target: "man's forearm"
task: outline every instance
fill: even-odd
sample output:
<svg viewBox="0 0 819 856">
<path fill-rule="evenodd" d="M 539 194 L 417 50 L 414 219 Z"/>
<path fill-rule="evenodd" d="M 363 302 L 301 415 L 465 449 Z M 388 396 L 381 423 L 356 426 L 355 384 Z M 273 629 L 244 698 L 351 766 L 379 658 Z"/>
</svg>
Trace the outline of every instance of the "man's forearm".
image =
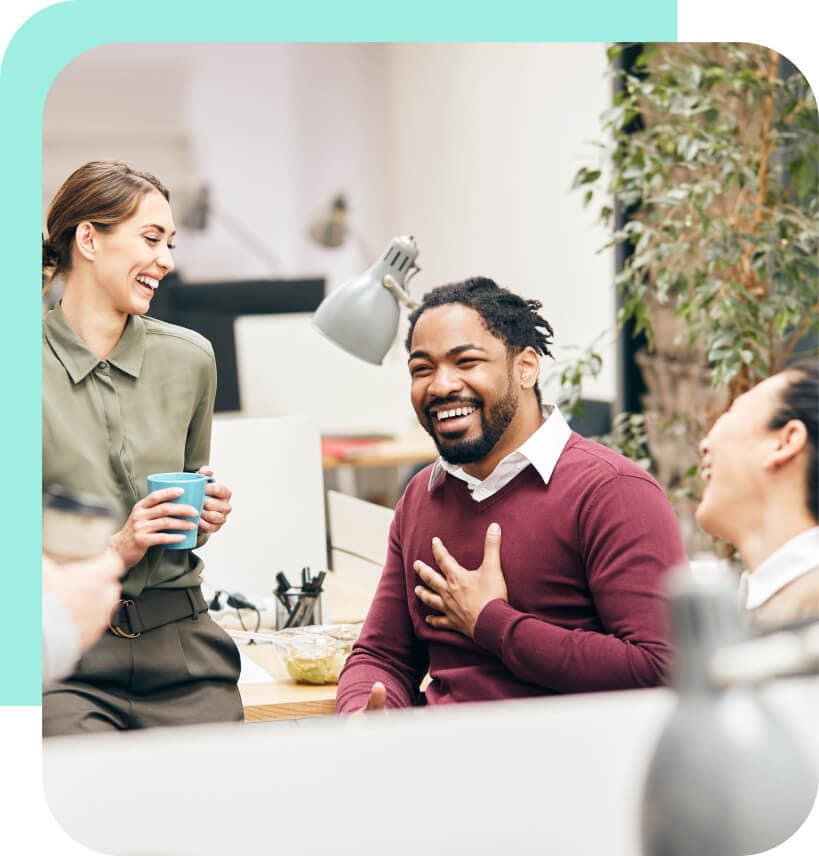
<svg viewBox="0 0 819 856">
<path fill-rule="evenodd" d="M 379 682 L 383 683 L 387 691 L 386 707 L 392 709 L 410 707 L 416 703 L 418 688 L 414 687 L 411 679 L 375 659 L 368 652 L 357 650 L 350 655 L 340 678 L 336 699 L 336 710 L 340 713 L 352 713 L 365 708 L 374 683 Z"/>
<path fill-rule="evenodd" d="M 567 629 L 515 609 L 507 603 L 497 600 L 489 603 L 481 613 L 475 628 L 475 641 L 500 659 L 517 678 L 547 689 L 564 693 L 622 689 L 653 686 L 663 683 L 671 648 L 659 634 L 649 642 L 634 642 L 609 634 L 587 630 Z"/>
</svg>

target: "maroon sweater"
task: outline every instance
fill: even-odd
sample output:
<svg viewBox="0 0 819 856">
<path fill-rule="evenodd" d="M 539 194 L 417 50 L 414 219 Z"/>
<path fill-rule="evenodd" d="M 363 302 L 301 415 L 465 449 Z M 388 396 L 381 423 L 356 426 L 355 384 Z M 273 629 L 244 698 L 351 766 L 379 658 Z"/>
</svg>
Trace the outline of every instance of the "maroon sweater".
<svg viewBox="0 0 819 856">
<path fill-rule="evenodd" d="M 546 486 L 531 465 L 489 499 L 475 503 L 463 481 L 448 475 L 429 493 L 430 467 L 413 478 L 396 508 L 385 567 L 362 631 L 339 680 L 336 710 L 346 712 L 363 708 L 375 680 L 387 686 L 388 708 L 416 704 L 419 685 L 428 669 L 432 680 L 425 692 L 427 703 L 436 704 L 651 686 L 663 682 L 670 651 L 666 637 L 661 582 L 664 571 L 685 558 L 677 520 L 659 484 L 637 465 L 609 449 L 572 433 Z M 423 618 L 431 612 L 413 592 L 419 582 L 412 565 L 418 558 L 435 568 L 430 539 L 437 535 L 463 568 L 477 568 L 481 563 L 486 529 L 493 520 L 502 526 L 501 563 L 508 590 L 508 603 L 498 599 L 488 602 L 477 619 L 474 641 L 457 632 L 430 627 Z"/>
</svg>

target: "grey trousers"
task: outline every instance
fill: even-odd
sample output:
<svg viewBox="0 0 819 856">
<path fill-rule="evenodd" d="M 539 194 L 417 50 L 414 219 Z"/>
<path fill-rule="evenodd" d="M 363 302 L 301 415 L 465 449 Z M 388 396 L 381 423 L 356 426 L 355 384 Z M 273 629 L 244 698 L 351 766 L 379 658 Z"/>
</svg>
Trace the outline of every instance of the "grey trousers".
<svg viewBox="0 0 819 856">
<path fill-rule="evenodd" d="M 240 655 L 232 639 L 204 612 L 194 618 L 186 617 L 146 632 L 136 639 L 121 638 L 107 631 L 99 642 L 81 658 L 72 676 L 46 687 L 43 694 L 43 737 L 175 725 L 243 720 L 243 709 L 237 685 L 240 669 Z"/>
</svg>

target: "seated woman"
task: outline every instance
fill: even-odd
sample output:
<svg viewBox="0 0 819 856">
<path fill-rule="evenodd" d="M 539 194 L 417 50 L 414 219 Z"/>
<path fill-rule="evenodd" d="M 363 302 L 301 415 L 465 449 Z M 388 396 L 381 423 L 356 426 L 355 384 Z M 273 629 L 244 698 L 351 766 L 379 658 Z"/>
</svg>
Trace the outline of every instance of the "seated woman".
<svg viewBox="0 0 819 856">
<path fill-rule="evenodd" d="M 745 569 L 740 586 L 751 623 L 759 629 L 819 617 L 819 502 L 817 498 L 817 420 L 819 416 L 819 361 L 807 358 L 770 377 L 736 399 L 729 410 L 719 418 L 701 444 L 701 472 L 704 483 L 703 495 L 696 513 L 697 521 L 705 531 L 736 546 Z"/>
</svg>

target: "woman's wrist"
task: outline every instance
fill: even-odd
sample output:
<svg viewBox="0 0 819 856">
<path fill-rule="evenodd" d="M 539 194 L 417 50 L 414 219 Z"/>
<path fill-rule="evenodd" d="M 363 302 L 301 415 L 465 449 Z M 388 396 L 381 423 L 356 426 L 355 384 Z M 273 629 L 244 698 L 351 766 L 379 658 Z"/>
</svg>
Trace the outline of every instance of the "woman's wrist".
<svg viewBox="0 0 819 856">
<path fill-rule="evenodd" d="M 123 530 L 120 530 L 111 536 L 109 543 L 109 548 L 113 551 L 118 554 L 125 564 L 126 568 L 132 567 L 137 562 L 129 555 L 125 545 L 125 539 Z"/>
</svg>

